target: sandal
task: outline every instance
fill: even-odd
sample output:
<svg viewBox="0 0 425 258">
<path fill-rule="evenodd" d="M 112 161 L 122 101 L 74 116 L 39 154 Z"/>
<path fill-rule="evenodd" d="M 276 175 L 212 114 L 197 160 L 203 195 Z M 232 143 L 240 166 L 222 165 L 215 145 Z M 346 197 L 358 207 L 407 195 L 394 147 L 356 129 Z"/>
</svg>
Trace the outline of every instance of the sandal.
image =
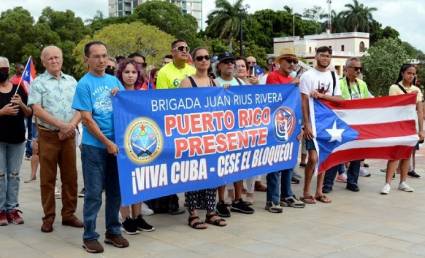
<svg viewBox="0 0 425 258">
<path fill-rule="evenodd" d="M 206 217 L 205 223 L 206 223 L 217 226 L 222 227 L 226 226 L 227 224 L 225 219 L 219 217 L 219 215 L 215 213 L 211 213 L 213 214 L 207 214 Z"/>
<path fill-rule="evenodd" d="M 319 195 L 321 196 L 316 196 L 315 199 L 320 202 L 325 203 L 330 203 L 333 201 L 325 195 Z"/>
<path fill-rule="evenodd" d="M 208 226 L 204 222 L 200 220 L 199 216 L 190 216 L 188 219 L 188 225 L 194 229 L 206 229 L 207 227 Z M 198 221 L 195 221 L 196 220 Z"/>
<path fill-rule="evenodd" d="M 300 197 L 300 199 L 301 201 L 307 204 L 316 204 L 315 198 L 313 196 L 309 195 L 310 196 Z"/>
</svg>

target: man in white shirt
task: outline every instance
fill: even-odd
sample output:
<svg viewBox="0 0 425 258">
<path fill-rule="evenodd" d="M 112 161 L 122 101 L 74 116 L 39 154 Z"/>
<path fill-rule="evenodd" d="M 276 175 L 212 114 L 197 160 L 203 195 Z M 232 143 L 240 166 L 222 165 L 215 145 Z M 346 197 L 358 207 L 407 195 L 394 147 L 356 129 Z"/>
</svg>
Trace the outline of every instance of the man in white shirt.
<svg viewBox="0 0 425 258">
<path fill-rule="evenodd" d="M 308 151 L 308 160 L 307 165 L 305 168 L 305 176 L 303 196 L 301 200 L 308 204 L 315 204 L 316 200 L 325 203 L 331 203 L 330 199 L 322 193 L 323 182 L 325 174 L 325 172 L 318 174 L 316 193 L 314 197 L 310 194 L 310 186 L 318 158 L 316 148 L 313 139 L 314 138 L 310 116 L 310 108 L 309 104 L 310 98 L 321 99 L 332 101 L 338 101 L 342 100 L 341 93 L 336 73 L 327 69 L 331 62 L 332 53 L 332 49 L 326 46 L 317 48 L 315 57 L 316 63 L 314 69 L 310 69 L 301 76 L 300 81 L 300 88 L 302 99 L 302 107 L 305 143 Z"/>
</svg>

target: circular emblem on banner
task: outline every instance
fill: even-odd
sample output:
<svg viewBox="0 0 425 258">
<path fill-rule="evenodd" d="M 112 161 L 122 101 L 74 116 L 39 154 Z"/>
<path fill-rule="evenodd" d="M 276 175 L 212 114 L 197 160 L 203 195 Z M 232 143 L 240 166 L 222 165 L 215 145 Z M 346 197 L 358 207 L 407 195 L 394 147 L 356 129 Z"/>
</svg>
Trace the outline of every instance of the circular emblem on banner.
<svg viewBox="0 0 425 258">
<path fill-rule="evenodd" d="M 163 140 L 161 131 L 157 124 L 152 120 L 148 118 L 142 117 L 134 120 L 127 128 L 125 135 L 125 148 L 127 155 L 134 163 L 139 164 L 144 164 L 148 163 L 152 161 L 161 153 L 163 146 Z"/>
<path fill-rule="evenodd" d="M 296 122 L 296 118 L 294 113 L 292 109 L 288 107 L 280 107 L 275 111 L 274 116 L 274 124 L 275 134 L 276 138 L 280 141 L 288 141 L 290 137 L 293 133 L 295 129 Z"/>
</svg>

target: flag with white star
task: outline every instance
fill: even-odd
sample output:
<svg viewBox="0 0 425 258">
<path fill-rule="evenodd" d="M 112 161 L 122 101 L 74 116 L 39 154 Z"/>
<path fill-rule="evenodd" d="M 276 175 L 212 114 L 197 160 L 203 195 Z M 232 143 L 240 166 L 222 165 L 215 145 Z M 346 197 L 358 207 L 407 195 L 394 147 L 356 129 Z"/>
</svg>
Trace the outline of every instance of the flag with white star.
<svg viewBox="0 0 425 258">
<path fill-rule="evenodd" d="M 416 95 L 412 94 L 407 94 L 403 95 L 377 98 L 342 101 L 336 103 L 316 100 L 312 101 L 313 109 L 310 108 L 312 125 L 315 136 L 316 149 L 318 153 L 319 164 L 318 171 L 323 172 L 332 167 L 340 164 L 354 160 L 369 159 L 403 159 L 409 157 L 418 140 L 416 129 Z"/>
</svg>

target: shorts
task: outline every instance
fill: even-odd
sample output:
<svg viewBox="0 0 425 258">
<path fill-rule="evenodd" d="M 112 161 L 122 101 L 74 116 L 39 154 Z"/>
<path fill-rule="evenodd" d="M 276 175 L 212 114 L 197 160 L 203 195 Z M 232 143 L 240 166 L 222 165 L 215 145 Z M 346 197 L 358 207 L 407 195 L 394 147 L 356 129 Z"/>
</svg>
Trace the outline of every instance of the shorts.
<svg viewBox="0 0 425 258">
<path fill-rule="evenodd" d="M 316 150 L 315 146 L 314 141 L 309 139 L 305 139 L 305 147 L 307 151 L 314 150 Z"/>
</svg>

